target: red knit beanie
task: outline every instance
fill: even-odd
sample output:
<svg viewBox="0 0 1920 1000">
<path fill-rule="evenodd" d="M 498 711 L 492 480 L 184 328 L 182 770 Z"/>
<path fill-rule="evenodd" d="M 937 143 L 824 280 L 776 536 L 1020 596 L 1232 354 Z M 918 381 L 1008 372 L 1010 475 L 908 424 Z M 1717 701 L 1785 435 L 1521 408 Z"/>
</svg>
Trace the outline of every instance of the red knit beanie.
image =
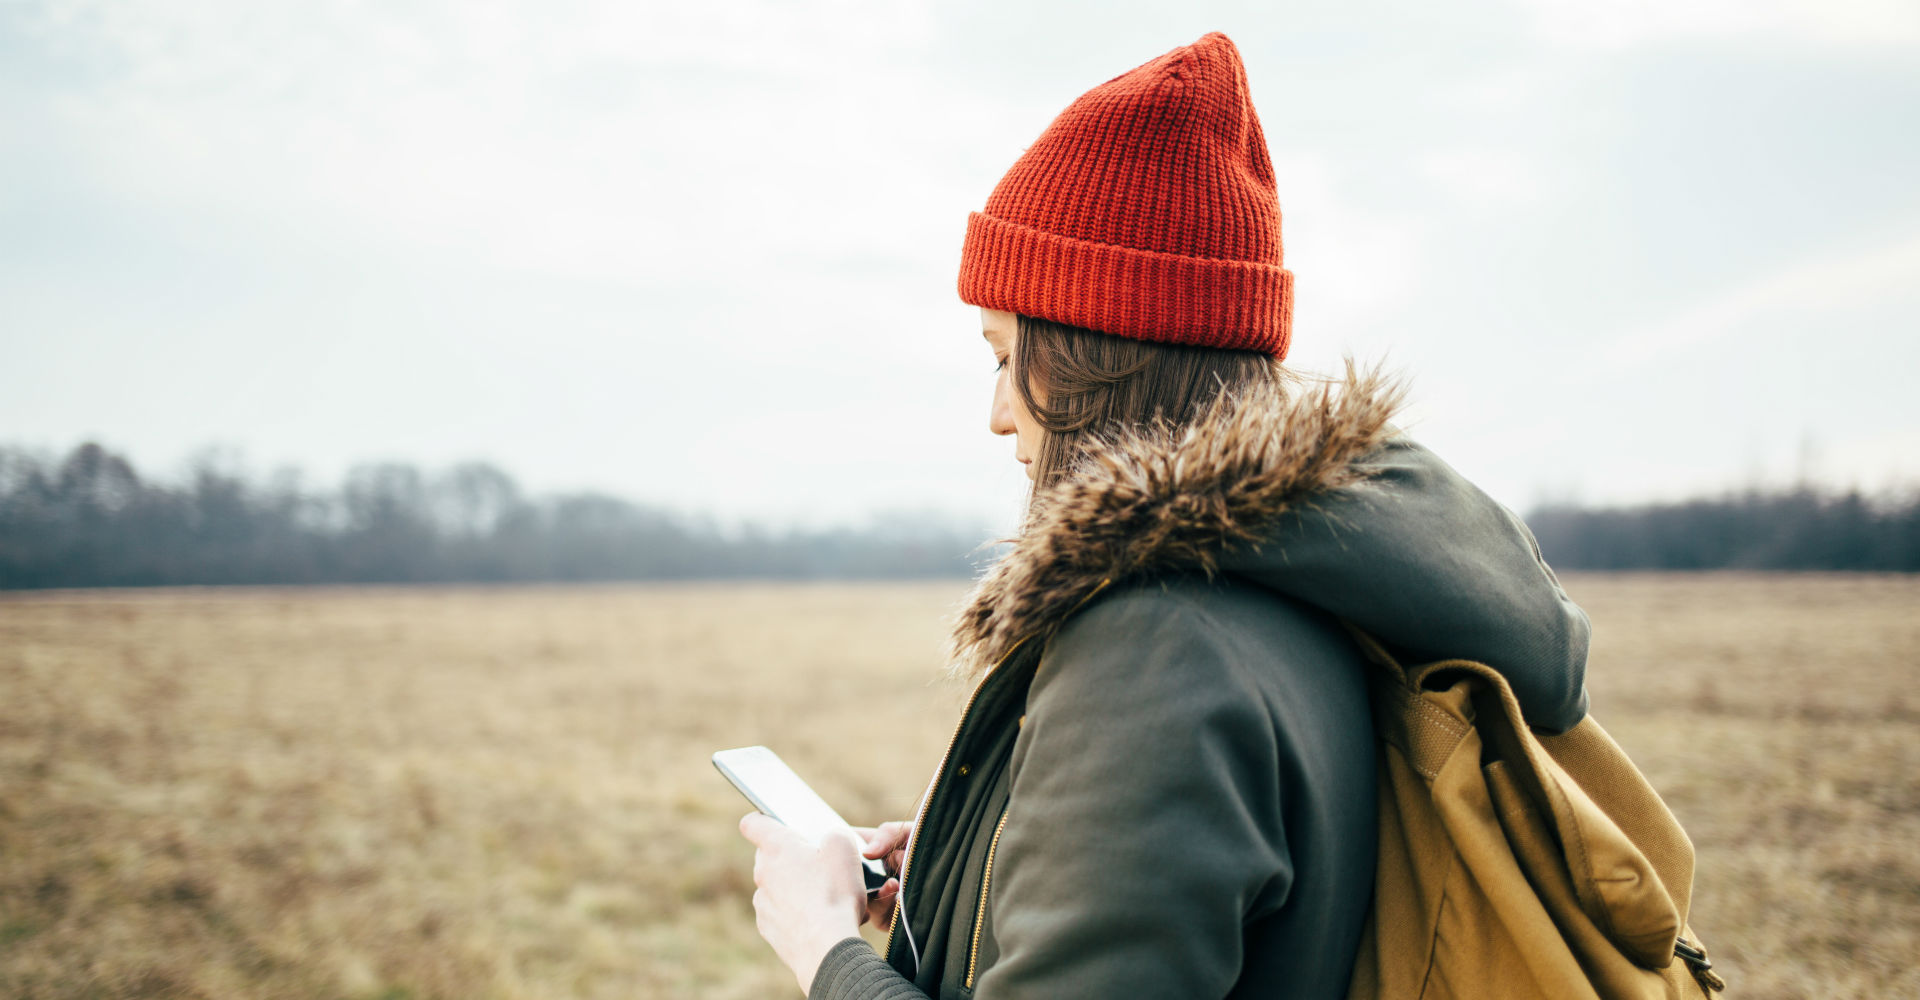
<svg viewBox="0 0 1920 1000">
<path fill-rule="evenodd" d="M 958 283 L 962 301 L 1136 339 L 1263 351 L 1283 359 L 1290 340 L 1292 274 L 1282 267 L 1281 220 L 1272 166 L 1238 49 L 1217 31 L 1120 75 L 1082 95 L 1057 117 L 996 186 L 983 211 L 969 216 Z"/>
</svg>

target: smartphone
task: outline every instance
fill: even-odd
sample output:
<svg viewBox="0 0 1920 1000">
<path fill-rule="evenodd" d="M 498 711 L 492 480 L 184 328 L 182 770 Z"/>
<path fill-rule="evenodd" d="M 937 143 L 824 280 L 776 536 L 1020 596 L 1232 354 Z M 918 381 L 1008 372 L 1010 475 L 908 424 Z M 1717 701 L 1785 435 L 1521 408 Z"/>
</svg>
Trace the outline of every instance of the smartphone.
<svg viewBox="0 0 1920 1000">
<path fill-rule="evenodd" d="M 852 827 L 771 750 L 762 745 L 718 751 L 712 755 L 712 764 L 760 811 L 814 840 Z M 889 877 L 880 859 L 863 859 L 862 869 L 868 897 L 874 897 Z"/>
</svg>

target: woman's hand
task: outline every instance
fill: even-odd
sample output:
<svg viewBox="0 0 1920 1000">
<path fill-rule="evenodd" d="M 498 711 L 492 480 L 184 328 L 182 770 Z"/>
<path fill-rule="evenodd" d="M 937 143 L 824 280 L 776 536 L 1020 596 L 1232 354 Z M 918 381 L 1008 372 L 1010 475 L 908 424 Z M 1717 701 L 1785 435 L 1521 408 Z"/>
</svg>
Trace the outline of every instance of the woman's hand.
<svg viewBox="0 0 1920 1000">
<path fill-rule="evenodd" d="M 820 962 L 837 942 L 858 934 L 858 927 L 869 916 L 863 878 L 859 871 L 860 843 L 851 837 L 828 837 L 817 844 L 775 820 L 756 812 L 741 818 L 740 832 L 757 847 L 754 868 L 756 925 L 760 933 L 795 975 L 803 992 L 809 991 Z"/>
<path fill-rule="evenodd" d="M 891 876 L 875 896 L 867 900 L 864 919 L 870 920 L 877 926 L 886 925 L 890 922 L 901 884 L 898 877 L 904 864 L 905 847 L 912 830 L 912 822 L 891 821 L 874 828 L 856 827 L 854 832 L 866 842 L 863 856 L 869 859 L 882 859 L 885 869 Z"/>
</svg>

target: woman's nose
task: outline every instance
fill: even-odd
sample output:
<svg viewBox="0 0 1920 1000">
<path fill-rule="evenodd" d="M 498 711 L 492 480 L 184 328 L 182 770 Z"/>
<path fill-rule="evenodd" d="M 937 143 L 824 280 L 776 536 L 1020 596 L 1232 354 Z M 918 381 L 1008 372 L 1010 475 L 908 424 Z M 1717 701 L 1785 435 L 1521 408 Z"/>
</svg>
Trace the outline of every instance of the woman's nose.
<svg viewBox="0 0 1920 1000">
<path fill-rule="evenodd" d="M 1011 395 L 1007 376 L 1003 373 L 996 379 L 995 388 L 990 414 L 990 431 L 997 435 L 1008 435 L 1016 432 L 1011 405 Z"/>
</svg>

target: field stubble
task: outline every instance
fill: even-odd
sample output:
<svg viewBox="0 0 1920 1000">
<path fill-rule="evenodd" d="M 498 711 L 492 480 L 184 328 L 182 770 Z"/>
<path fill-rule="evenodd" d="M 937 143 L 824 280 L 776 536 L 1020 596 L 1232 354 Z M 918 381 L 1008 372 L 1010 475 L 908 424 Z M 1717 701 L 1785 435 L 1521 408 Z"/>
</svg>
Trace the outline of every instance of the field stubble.
<svg viewBox="0 0 1920 1000">
<path fill-rule="evenodd" d="M 964 693 L 938 681 L 942 622 L 961 593 L 959 583 L 917 584 L 628 586 L 514 589 L 179 590 L 18 595 L 0 600 L 0 996 L 42 998 L 267 996 L 297 998 L 765 997 L 798 991 L 753 930 L 749 848 L 733 829 L 745 806 L 707 764 L 712 749 L 761 742 L 775 748 L 856 823 L 906 816 L 944 747 Z M 1695 921 L 1741 998 L 1920 996 L 1920 706 L 1920 579 L 1847 576 L 1570 576 L 1566 584 L 1597 626 L 1590 678 L 1594 712 L 1651 777 L 1697 842 Z"/>
</svg>

